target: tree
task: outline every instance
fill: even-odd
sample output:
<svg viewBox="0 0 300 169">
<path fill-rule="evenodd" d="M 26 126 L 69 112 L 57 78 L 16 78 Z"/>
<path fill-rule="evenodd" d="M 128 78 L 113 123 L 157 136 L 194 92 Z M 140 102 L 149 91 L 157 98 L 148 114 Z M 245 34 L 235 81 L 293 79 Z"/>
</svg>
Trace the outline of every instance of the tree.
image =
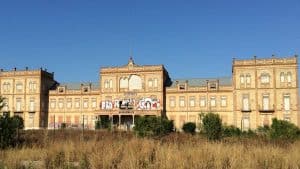
<svg viewBox="0 0 300 169">
<path fill-rule="evenodd" d="M 187 122 L 189 123 L 185 123 L 182 128 L 185 133 L 195 134 L 196 124 L 192 122 Z"/>
<path fill-rule="evenodd" d="M 139 136 L 143 137 L 160 136 L 165 135 L 171 132 L 173 132 L 174 128 L 173 121 L 167 119 L 162 117 L 148 116 L 144 116 L 146 117 L 141 117 L 136 120 L 134 130 Z"/>
<path fill-rule="evenodd" d="M 270 130 L 270 135 L 271 139 L 280 139 L 293 141 L 294 140 L 298 137 L 299 132 L 299 128 L 292 123 L 289 122 L 284 120 L 279 120 L 275 118 L 273 119 L 272 120 L 272 124 Z"/>
<path fill-rule="evenodd" d="M 209 113 L 204 116 L 202 121 L 203 127 L 204 132 L 208 139 L 211 140 L 219 140 L 221 138 L 222 134 L 222 121 L 218 114 L 210 113 Z"/>
<path fill-rule="evenodd" d="M 23 129 L 24 127 L 24 122 L 22 118 L 18 116 L 11 117 L 6 115 L 5 116 L 0 115 L 0 149 L 7 148 L 7 147 L 16 145 L 19 140 L 19 129 Z M 4 101 L 4 99 L 1 95 L 0 97 L 0 111 L 5 106 Z"/>
<path fill-rule="evenodd" d="M 19 129 L 23 129 L 24 125 L 23 119 L 20 117 L 16 116 L 12 117 L 6 116 L 0 116 L 0 147 L 1 149 L 6 148 L 10 146 L 14 146 L 18 143 L 19 139 Z"/>
<path fill-rule="evenodd" d="M 5 98 L 1 96 L 0 97 L 0 112 L 5 105 L 5 101 L 4 103 Z"/>
</svg>

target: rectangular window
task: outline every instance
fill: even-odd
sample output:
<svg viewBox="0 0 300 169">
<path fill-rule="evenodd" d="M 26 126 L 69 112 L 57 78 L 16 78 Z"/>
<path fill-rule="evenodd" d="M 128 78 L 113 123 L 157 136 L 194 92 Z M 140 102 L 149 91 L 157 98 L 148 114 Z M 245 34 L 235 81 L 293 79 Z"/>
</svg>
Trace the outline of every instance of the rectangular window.
<svg viewBox="0 0 300 169">
<path fill-rule="evenodd" d="M 8 98 L 5 98 L 3 102 L 4 106 L 3 104 L 3 110 L 4 112 L 8 112 L 9 108 L 9 102 Z"/>
<path fill-rule="evenodd" d="M 89 106 L 88 105 L 88 101 L 89 103 L 88 99 L 84 99 L 83 102 L 83 106 L 84 108 L 88 108 Z"/>
<path fill-rule="evenodd" d="M 69 98 L 67 100 L 67 108 L 72 108 L 72 100 L 73 99 Z"/>
<path fill-rule="evenodd" d="M 250 110 L 249 101 L 249 95 L 243 95 L 242 101 L 243 105 L 243 110 L 247 111 Z"/>
<path fill-rule="evenodd" d="M 66 116 L 66 122 L 67 124 L 71 124 L 71 116 Z"/>
<path fill-rule="evenodd" d="M 284 109 L 285 111 L 289 111 L 290 109 L 290 95 L 284 95 L 284 101 L 283 99 L 284 103 Z"/>
<path fill-rule="evenodd" d="M 158 79 L 155 78 L 154 81 L 154 87 L 158 87 Z"/>
<path fill-rule="evenodd" d="M 64 99 L 60 98 L 62 99 L 59 99 L 59 103 L 58 104 L 60 105 L 58 105 L 61 110 L 64 106 Z"/>
<path fill-rule="evenodd" d="M 56 106 L 56 100 L 55 99 L 51 99 L 50 104 L 50 106 L 53 110 Z"/>
<path fill-rule="evenodd" d="M 292 79 L 292 75 L 291 72 L 288 72 L 287 75 L 287 82 L 290 83 L 291 83 Z"/>
<path fill-rule="evenodd" d="M 205 107 L 206 105 L 206 98 L 204 97 L 200 97 L 200 107 Z"/>
<path fill-rule="evenodd" d="M 269 110 L 269 95 L 263 95 L 263 110 Z"/>
<path fill-rule="evenodd" d="M 34 126 L 34 119 L 35 113 L 29 113 L 29 118 L 28 116 L 29 122 L 29 126 L 33 128 Z"/>
<path fill-rule="evenodd" d="M 270 76 L 268 74 L 264 74 L 262 75 L 261 76 L 261 83 L 266 84 L 270 82 Z"/>
<path fill-rule="evenodd" d="M 29 82 L 29 90 L 31 91 L 35 91 L 36 90 L 36 86 L 37 86 L 36 82 Z"/>
<path fill-rule="evenodd" d="M 179 99 L 179 105 L 180 107 L 184 107 L 185 105 L 185 97 L 184 96 L 180 96 Z"/>
<path fill-rule="evenodd" d="M 80 116 L 74 116 L 74 123 L 78 125 L 79 124 L 79 120 Z"/>
<path fill-rule="evenodd" d="M 153 83 L 151 78 L 148 82 L 148 87 L 151 87 L 149 88 L 153 87 Z"/>
<path fill-rule="evenodd" d="M 215 107 L 216 105 L 216 97 L 211 97 L 210 100 L 210 105 L 211 107 Z"/>
<path fill-rule="evenodd" d="M 246 78 L 246 84 L 250 85 L 249 84 L 251 83 L 251 79 L 250 75 L 247 75 Z"/>
<path fill-rule="evenodd" d="M 92 108 L 96 108 L 97 106 L 97 99 L 96 98 L 92 98 Z"/>
<path fill-rule="evenodd" d="M 210 83 L 210 89 L 216 89 L 217 88 L 217 84 L 215 83 Z"/>
<path fill-rule="evenodd" d="M 23 88 L 23 87 L 22 83 L 17 83 L 16 85 L 16 89 L 18 92 L 22 92 Z"/>
<path fill-rule="evenodd" d="M 189 101 L 190 107 L 194 107 L 195 105 L 195 97 L 193 96 L 192 95 L 189 99 Z"/>
<path fill-rule="evenodd" d="M 9 92 L 10 90 L 10 83 L 6 82 L 3 84 L 3 91 L 5 92 Z"/>
<path fill-rule="evenodd" d="M 247 118 L 243 118 L 242 121 L 242 130 L 245 130 L 243 131 L 248 130 L 250 129 L 250 122 L 249 118 L 245 117 Z"/>
<path fill-rule="evenodd" d="M 75 108 L 80 108 L 80 100 L 81 99 L 77 98 L 75 100 Z"/>
<path fill-rule="evenodd" d="M 226 107 L 227 105 L 227 97 L 226 96 L 222 96 L 221 99 L 221 107 Z"/>
<path fill-rule="evenodd" d="M 30 102 L 29 109 L 30 112 L 34 112 L 35 110 L 35 102 L 34 98 L 30 98 Z"/>
<path fill-rule="evenodd" d="M 22 99 L 21 98 L 17 98 L 16 101 L 16 111 L 19 112 L 21 111 L 22 101 Z"/>
<path fill-rule="evenodd" d="M 179 90 L 185 90 L 185 86 L 186 85 L 183 84 L 179 85 Z"/>
<path fill-rule="evenodd" d="M 240 78 L 240 83 L 243 84 L 245 83 L 245 80 L 243 75 L 241 75 Z"/>
<path fill-rule="evenodd" d="M 170 107 L 175 107 L 176 103 L 175 105 L 175 96 L 174 98 L 173 96 L 169 98 L 170 102 Z"/>
</svg>

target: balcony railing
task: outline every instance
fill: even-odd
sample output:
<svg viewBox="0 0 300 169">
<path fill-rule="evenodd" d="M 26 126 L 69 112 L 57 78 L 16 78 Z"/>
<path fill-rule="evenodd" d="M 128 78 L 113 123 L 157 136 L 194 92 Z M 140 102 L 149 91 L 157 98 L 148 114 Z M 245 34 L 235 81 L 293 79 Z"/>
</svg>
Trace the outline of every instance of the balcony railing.
<svg viewBox="0 0 300 169">
<path fill-rule="evenodd" d="M 126 114 L 133 115 L 161 115 L 161 111 L 163 110 L 145 110 L 129 109 L 103 109 L 98 111 L 100 112 L 96 114 L 100 114 L 117 115 L 122 115 Z"/>
<path fill-rule="evenodd" d="M 245 113 L 249 113 L 253 111 L 250 109 L 241 108 L 241 112 Z"/>
<path fill-rule="evenodd" d="M 259 112 L 262 113 L 274 113 L 275 111 L 275 105 L 274 104 L 271 106 L 267 107 L 267 108 L 260 105 L 259 106 Z"/>
</svg>

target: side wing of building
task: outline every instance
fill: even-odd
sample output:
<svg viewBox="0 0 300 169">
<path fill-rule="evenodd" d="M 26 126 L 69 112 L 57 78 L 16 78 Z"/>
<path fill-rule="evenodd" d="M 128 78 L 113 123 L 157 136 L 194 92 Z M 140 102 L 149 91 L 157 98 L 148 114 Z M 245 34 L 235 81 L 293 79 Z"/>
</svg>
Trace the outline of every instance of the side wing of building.
<svg viewBox="0 0 300 169">
<path fill-rule="evenodd" d="M 19 70 L 15 69 L 11 71 L 7 71 L 1 70 L 0 75 L 0 82 L 1 86 L 0 91 L 0 95 L 5 98 L 5 106 L 2 111 L 2 114 L 6 114 L 12 116 L 16 115 L 22 117 L 24 120 L 24 125 L 25 129 L 36 129 L 43 128 L 47 127 L 48 113 L 48 106 L 49 90 L 57 83 L 54 79 L 54 74 L 41 69 L 37 70 Z"/>
</svg>

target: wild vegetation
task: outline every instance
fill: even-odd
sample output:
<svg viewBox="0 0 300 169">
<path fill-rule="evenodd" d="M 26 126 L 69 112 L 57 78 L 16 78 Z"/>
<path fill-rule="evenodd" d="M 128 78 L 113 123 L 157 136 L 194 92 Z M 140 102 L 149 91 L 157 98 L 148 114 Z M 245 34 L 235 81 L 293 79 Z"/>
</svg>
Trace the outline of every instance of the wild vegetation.
<svg viewBox="0 0 300 169">
<path fill-rule="evenodd" d="M 112 132 L 100 130 L 98 131 L 86 131 L 83 133 L 79 130 L 59 130 L 55 131 L 42 130 L 38 131 L 27 131 L 22 133 L 23 145 L 18 147 L 7 149 L 0 151 L 0 168 L 18 169 L 25 168 L 44 168 L 48 169 L 65 168 L 89 168 L 93 169 L 102 168 L 154 168 L 171 169 L 178 168 L 252 168 L 300 168 L 300 141 L 290 142 L 280 142 L 269 140 L 262 136 L 250 137 L 229 137 L 225 138 L 220 141 L 210 141 L 201 135 L 195 135 L 180 133 L 172 133 L 156 139 L 137 137 L 131 132 Z"/>
</svg>

